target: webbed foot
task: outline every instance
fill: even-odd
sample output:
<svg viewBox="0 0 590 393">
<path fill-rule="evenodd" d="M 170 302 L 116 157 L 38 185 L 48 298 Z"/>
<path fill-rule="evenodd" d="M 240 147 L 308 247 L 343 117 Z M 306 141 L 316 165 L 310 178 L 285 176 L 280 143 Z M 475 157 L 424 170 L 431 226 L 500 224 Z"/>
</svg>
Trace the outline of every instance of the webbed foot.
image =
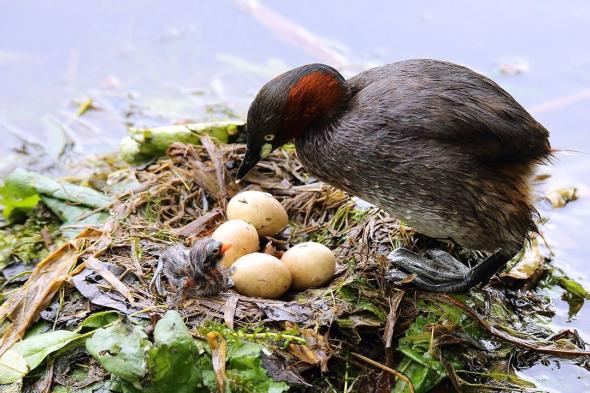
<svg viewBox="0 0 590 393">
<path fill-rule="evenodd" d="M 465 292 L 479 283 L 487 281 L 512 258 L 502 250 L 498 250 L 474 267 L 469 268 L 449 254 L 441 250 L 427 250 L 426 257 L 404 248 L 400 248 L 391 252 L 387 257 L 393 267 L 385 272 L 385 278 L 398 281 L 412 274 L 416 275 L 411 282 L 417 287 L 424 290 L 435 292 Z"/>
</svg>

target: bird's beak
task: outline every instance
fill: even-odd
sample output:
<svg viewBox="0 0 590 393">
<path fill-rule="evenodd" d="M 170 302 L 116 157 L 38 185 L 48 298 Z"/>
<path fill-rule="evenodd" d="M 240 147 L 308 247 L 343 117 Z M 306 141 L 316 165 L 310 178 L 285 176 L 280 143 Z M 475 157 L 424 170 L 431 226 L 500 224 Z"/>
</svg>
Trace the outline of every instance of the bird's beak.
<svg viewBox="0 0 590 393">
<path fill-rule="evenodd" d="M 220 250 L 220 254 L 223 256 L 225 253 L 226 252 L 232 247 L 232 243 L 222 243 Z"/>
<path fill-rule="evenodd" d="M 240 165 L 236 178 L 236 182 L 240 182 L 249 172 L 261 159 L 262 157 L 261 153 L 261 149 L 255 150 L 248 148 Z"/>
</svg>

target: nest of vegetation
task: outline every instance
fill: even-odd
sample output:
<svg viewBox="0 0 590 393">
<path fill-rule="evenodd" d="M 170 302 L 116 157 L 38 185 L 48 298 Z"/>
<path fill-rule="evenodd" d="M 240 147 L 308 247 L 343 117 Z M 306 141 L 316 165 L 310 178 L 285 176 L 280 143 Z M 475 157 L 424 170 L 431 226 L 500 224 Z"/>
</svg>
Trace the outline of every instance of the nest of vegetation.
<svg viewBox="0 0 590 393">
<path fill-rule="evenodd" d="M 249 298 L 228 290 L 214 297 L 188 297 L 175 307 L 194 336 L 205 339 L 212 329 L 229 338 L 262 343 L 267 350 L 262 361 L 269 377 L 288 382 L 291 391 L 418 391 L 437 391 L 492 389 L 523 391 L 531 388 L 531 382 L 520 378 L 515 371 L 549 356 L 566 357 L 583 363 L 588 361 L 586 346 L 574 332 L 552 332 L 541 320 L 552 313 L 549 302 L 539 293 L 521 288 L 537 281 L 498 279 L 467 294 L 453 296 L 421 292 L 404 283 L 389 282 L 383 278 L 388 266 L 386 255 L 400 245 L 418 252 L 438 247 L 469 263 L 474 256 L 464 250 L 420 236 L 409 227 L 379 210 L 307 175 L 296 158 L 294 149 L 285 148 L 270 155 L 238 186 L 233 180 L 245 147 L 239 144 L 217 144 L 205 135 L 200 146 L 174 143 L 164 156 L 140 167 L 131 167 L 106 159 L 100 161 L 87 184 L 116 199 L 108 206 L 109 218 L 78 244 L 79 262 L 50 304 L 45 304 L 41 317 L 59 328 L 74 328 L 95 312 L 114 309 L 132 321 L 141 320 L 148 336 L 170 306 L 166 300 L 148 289 L 160 254 L 165 247 L 178 242 L 190 246 L 195 239 L 209 235 L 224 219 L 225 207 L 230 198 L 243 189 L 254 189 L 272 193 L 289 213 L 290 226 L 274 238 L 261 239 L 261 249 L 270 254 L 304 241 L 317 241 L 331 248 L 337 257 L 336 275 L 326 287 L 287 294 L 279 300 Z M 92 357 L 79 355 L 76 361 L 85 364 L 93 381 L 109 378 Z M 69 368 L 55 360 L 53 383 L 67 380 Z"/>
</svg>

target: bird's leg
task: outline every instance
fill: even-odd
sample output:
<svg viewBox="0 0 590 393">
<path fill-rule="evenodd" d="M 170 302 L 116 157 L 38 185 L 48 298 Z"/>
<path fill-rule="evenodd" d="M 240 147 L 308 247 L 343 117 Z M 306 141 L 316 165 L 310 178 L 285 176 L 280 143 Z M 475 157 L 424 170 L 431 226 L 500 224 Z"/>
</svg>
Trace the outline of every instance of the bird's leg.
<svg viewBox="0 0 590 393">
<path fill-rule="evenodd" d="M 507 263 L 514 256 L 503 250 L 499 249 L 471 269 L 466 266 L 446 252 L 439 250 L 429 250 L 425 257 L 404 248 L 400 248 L 393 251 L 387 256 L 394 268 L 386 272 L 386 278 L 400 279 L 400 270 L 405 273 L 417 275 L 412 282 L 418 288 L 434 292 L 463 292 L 480 283 L 487 281 Z"/>
<path fill-rule="evenodd" d="M 177 289 L 174 295 L 170 298 L 169 298 L 167 302 L 168 306 L 172 308 L 180 304 L 184 298 L 184 294 L 185 292 L 184 288 L 177 288 Z"/>
<path fill-rule="evenodd" d="M 179 305 L 185 300 L 185 296 L 194 288 L 194 280 L 185 277 L 178 280 L 175 284 L 176 290 L 173 296 L 169 298 L 167 302 L 170 307 L 174 307 Z"/>
<path fill-rule="evenodd" d="M 166 293 L 161 286 L 161 276 L 163 268 L 163 258 L 164 257 L 160 256 L 157 263 L 157 266 L 154 272 L 154 276 L 149 285 L 149 289 L 153 292 L 153 287 L 155 286 L 157 292 L 160 296 L 164 296 Z"/>
</svg>

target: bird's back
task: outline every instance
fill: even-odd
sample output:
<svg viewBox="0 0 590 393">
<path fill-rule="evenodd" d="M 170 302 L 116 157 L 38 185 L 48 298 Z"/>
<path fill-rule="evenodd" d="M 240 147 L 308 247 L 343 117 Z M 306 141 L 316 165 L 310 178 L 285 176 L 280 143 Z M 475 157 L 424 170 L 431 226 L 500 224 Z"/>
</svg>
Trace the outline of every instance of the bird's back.
<svg viewBox="0 0 590 393">
<path fill-rule="evenodd" d="M 323 180 L 371 202 L 408 222 L 419 231 L 433 237 L 451 238 L 466 247 L 491 250 L 497 247 L 516 247 L 534 226 L 532 215 L 533 210 L 528 184 L 535 163 L 545 159 L 550 153 L 547 131 L 528 114 L 511 96 L 490 80 L 464 67 L 444 62 L 429 60 L 411 60 L 392 64 L 363 72 L 348 81 L 353 95 L 345 111 L 328 128 L 311 130 L 296 142 L 301 160 L 308 169 Z"/>
<path fill-rule="evenodd" d="M 362 72 L 348 81 L 354 96 L 350 103 L 356 107 L 351 111 L 363 111 L 363 106 L 370 110 L 371 102 L 386 108 L 388 121 L 396 122 L 395 132 L 415 133 L 415 137 L 429 138 L 445 143 L 461 143 L 483 162 L 491 164 L 516 163 L 545 158 L 550 154 L 549 133 L 513 97 L 491 80 L 465 67 L 442 61 L 417 59 L 394 63 Z"/>
</svg>

